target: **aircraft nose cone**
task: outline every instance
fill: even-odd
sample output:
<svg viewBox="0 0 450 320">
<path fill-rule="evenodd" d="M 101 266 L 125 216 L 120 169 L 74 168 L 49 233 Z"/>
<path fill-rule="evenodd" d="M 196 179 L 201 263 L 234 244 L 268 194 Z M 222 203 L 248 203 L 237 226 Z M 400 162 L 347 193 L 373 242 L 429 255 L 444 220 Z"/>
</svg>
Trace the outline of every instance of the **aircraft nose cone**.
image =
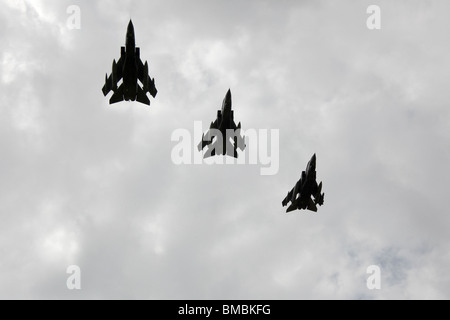
<svg viewBox="0 0 450 320">
<path fill-rule="evenodd" d="M 230 88 L 227 92 L 226 97 L 227 100 L 231 100 L 231 92 Z"/>
<path fill-rule="evenodd" d="M 227 92 L 227 93 L 225 97 L 225 101 L 227 105 L 231 105 L 231 92 L 230 88 Z"/>
<path fill-rule="evenodd" d="M 134 32 L 134 28 L 131 18 L 127 28 L 128 32 Z"/>
<path fill-rule="evenodd" d="M 224 114 L 230 110 L 231 110 L 231 93 L 230 88 L 227 92 L 222 104 L 222 114 Z"/>
</svg>

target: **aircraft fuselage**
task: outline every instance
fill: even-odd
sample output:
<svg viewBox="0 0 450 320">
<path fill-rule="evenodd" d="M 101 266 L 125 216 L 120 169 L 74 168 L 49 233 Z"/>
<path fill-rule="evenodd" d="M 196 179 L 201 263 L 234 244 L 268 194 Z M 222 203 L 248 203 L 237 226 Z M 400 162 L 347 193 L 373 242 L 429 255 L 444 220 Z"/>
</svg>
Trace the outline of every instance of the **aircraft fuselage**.
<svg viewBox="0 0 450 320">
<path fill-rule="evenodd" d="M 138 77 L 137 72 L 137 62 L 136 57 L 135 38 L 133 25 L 130 23 L 128 26 L 126 38 L 126 53 L 122 72 L 123 76 L 124 94 L 124 99 L 127 101 L 132 100 L 133 102 L 136 98 L 137 92 L 137 81 Z"/>
<path fill-rule="evenodd" d="M 233 120 L 231 108 L 232 108 L 231 93 L 230 89 L 226 95 L 223 102 L 221 112 L 221 119 L 219 126 L 219 130 L 224 134 L 226 130 L 226 129 L 230 129 L 232 127 L 231 125 Z"/>
<path fill-rule="evenodd" d="M 323 198 L 324 194 L 320 192 L 322 188 L 322 183 L 317 184 L 316 177 L 316 155 L 314 154 L 311 159 L 308 163 L 305 171 L 302 171 L 301 177 L 297 182 L 292 190 L 288 194 L 282 202 L 282 206 L 286 206 L 290 201 L 291 203 L 286 212 L 292 211 L 296 209 L 307 209 L 313 211 L 317 211 L 317 204 L 322 205 L 323 203 Z M 313 201 L 311 197 L 315 198 Z"/>
</svg>

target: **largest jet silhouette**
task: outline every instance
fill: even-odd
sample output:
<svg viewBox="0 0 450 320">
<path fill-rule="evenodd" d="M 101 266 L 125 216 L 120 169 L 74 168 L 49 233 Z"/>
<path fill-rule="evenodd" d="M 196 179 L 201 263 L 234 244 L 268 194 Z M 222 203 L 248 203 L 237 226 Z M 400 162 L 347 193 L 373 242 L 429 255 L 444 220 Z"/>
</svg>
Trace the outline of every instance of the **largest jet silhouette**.
<svg viewBox="0 0 450 320">
<path fill-rule="evenodd" d="M 208 147 L 207 151 L 204 156 L 205 158 L 210 156 L 219 155 L 228 155 L 236 158 L 238 157 L 237 148 L 244 150 L 246 145 L 244 139 L 240 134 L 241 125 L 240 121 L 237 126 L 234 120 L 234 114 L 232 107 L 231 90 L 229 89 L 223 101 L 221 110 L 217 110 L 217 117 L 215 121 L 210 123 L 210 127 L 206 134 L 202 134 L 202 140 L 198 145 L 198 150 L 200 151 L 207 147 Z M 232 144 L 229 139 L 234 139 Z"/>
<path fill-rule="evenodd" d="M 148 91 L 154 98 L 158 92 L 155 86 L 154 78 L 149 78 L 148 65 L 146 60 L 144 65 L 140 57 L 140 48 L 135 46 L 135 38 L 134 29 L 131 19 L 127 27 L 126 39 L 126 46 L 121 48 L 121 55 L 118 61 L 113 60 L 112 68 L 112 72 L 110 76 L 105 75 L 105 83 L 102 90 L 105 97 L 111 90 L 114 92 L 109 101 L 110 105 L 124 100 L 129 101 L 137 101 L 145 104 L 150 105 L 150 101 L 146 94 Z M 118 84 L 122 78 L 123 82 L 118 86 Z M 139 86 L 138 79 L 143 86 Z"/>
<path fill-rule="evenodd" d="M 290 205 L 285 212 L 289 212 L 298 209 L 307 209 L 316 212 L 317 210 L 317 205 L 323 205 L 324 199 L 324 193 L 321 193 L 322 189 L 322 182 L 319 184 L 317 184 L 316 177 L 316 155 L 314 154 L 311 159 L 307 164 L 306 171 L 302 171 L 301 177 L 295 185 L 293 189 L 290 191 L 282 202 L 283 207 L 287 205 L 290 201 L 291 203 Z M 311 198 L 314 197 L 314 200 Z"/>
</svg>

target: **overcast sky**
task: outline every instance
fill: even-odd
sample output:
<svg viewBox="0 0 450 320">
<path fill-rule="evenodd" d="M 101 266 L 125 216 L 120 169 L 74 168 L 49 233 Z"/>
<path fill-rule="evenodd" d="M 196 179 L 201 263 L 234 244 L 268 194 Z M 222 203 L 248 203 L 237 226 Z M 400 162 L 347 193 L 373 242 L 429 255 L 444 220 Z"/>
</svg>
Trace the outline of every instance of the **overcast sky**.
<svg viewBox="0 0 450 320">
<path fill-rule="evenodd" d="M 450 68 L 449 21 L 450 3 L 443 1 L 200 1 L 120 1 L 0 0 L 0 298 L 49 299 L 108 298 L 145 299 L 450 299 L 450 219 L 448 206 L 450 178 Z M 273 176 L 261 176 L 260 165 L 174 165 L 171 159 L 173 130 L 183 128 L 193 132 L 194 121 L 203 121 L 204 129 L 213 120 L 228 88 L 232 88 L 234 116 L 244 129 L 279 129 L 279 172 Z M 137 43 L 159 90 L 150 107 L 131 101 L 109 105 L 101 90 L 113 59 L 119 59 L 129 19 L 133 19 Z M 318 212 L 298 211 L 286 215 L 281 201 L 298 180 L 312 154 L 317 153 L 317 179 L 324 182 L 325 202 Z M 368 30 L 366 8 L 373 3 L 381 7 L 381 30 Z M 81 291 L 66 289 L 68 265 L 81 267 Z M 377 264 L 381 270 L 381 290 L 368 290 L 366 268 Z M 71 31 L 67 26 L 69 5 L 78 5 L 81 11 L 81 29 Z"/>
</svg>

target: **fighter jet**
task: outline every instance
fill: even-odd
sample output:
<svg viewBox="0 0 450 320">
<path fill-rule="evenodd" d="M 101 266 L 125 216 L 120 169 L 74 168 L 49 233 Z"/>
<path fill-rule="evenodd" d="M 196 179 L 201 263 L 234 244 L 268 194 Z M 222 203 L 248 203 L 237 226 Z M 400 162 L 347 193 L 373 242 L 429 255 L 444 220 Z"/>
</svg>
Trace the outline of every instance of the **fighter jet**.
<svg viewBox="0 0 450 320">
<path fill-rule="evenodd" d="M 290 205 L 285 212 L 289 212 L 298 209 L 307 209 L 312 211 L 317 212 L 317 205 L 323 205 L 324 199 L 324 193 L 321 193 L 322 189 L 322 181 L 318 186 L 316 179 L 316 155 L 314 154 L 311 159 L 307 164 L 306 171 L 302 171 L 301 177 L 300 178 L 292 190 L 290 191 L 282 202 L 282 207 L 286 206 L 290 201 L 291 203 Z M 314 196 L 314 200 L 310 198 Z"/>
<path fill-rule="evenodd" d="M 104 95 L 106 96 L 111 90 L 114 92 L 109 101 L 110 104 L 116 103 L 124 100 L 129 101 L 137 101 L 145 104 L 150 105 L 150 101 L 146 94 L 148 91 L 154 98 L 157 93 L 154 80 L 149 77 L 148 66 L 147 60 L 144 65 L 140 57 L 140 48 L 135 46 L 135 38 L 134 29 L 131 19 L 127 27 L 126 41 L 126 46 L 121 48 L 121 55 L 118 61 L 113 60 L 112 68 L 112 72 L 110 76 L 105 75 L 105 84 L 102 89 Z M 122 78 L 123 82 L 118 86 L 118 83 Z M 142 88 L 138 82 L 138 78 L 142 86 Z"/>
<path fill-rule="evenodd" d="M 228 155 L 237 158 L 237 148 L 244 150 L 246 145 L 244 138 L 240 135 L 241 125 L 240 121 L 237 126 L 234 121 L 234 114 L 232 107 L 231 91 L 228 90 L 222 104 L 222 109 L 217 111 L 217 119 L 213 122 L 211 122 L 210 127 L 206 134 L 202 134 L 202 140 L 198 145 L 198 150 L 200 151 L 207 147 L 208 147 L 207 151 L 204 156 L 205 158 L 210 156 L 219 155 Z M 230 142 L 232 138 L 233 143 Z M 220 130 L 221 136 L 219 133 Z"/>
</svg>

